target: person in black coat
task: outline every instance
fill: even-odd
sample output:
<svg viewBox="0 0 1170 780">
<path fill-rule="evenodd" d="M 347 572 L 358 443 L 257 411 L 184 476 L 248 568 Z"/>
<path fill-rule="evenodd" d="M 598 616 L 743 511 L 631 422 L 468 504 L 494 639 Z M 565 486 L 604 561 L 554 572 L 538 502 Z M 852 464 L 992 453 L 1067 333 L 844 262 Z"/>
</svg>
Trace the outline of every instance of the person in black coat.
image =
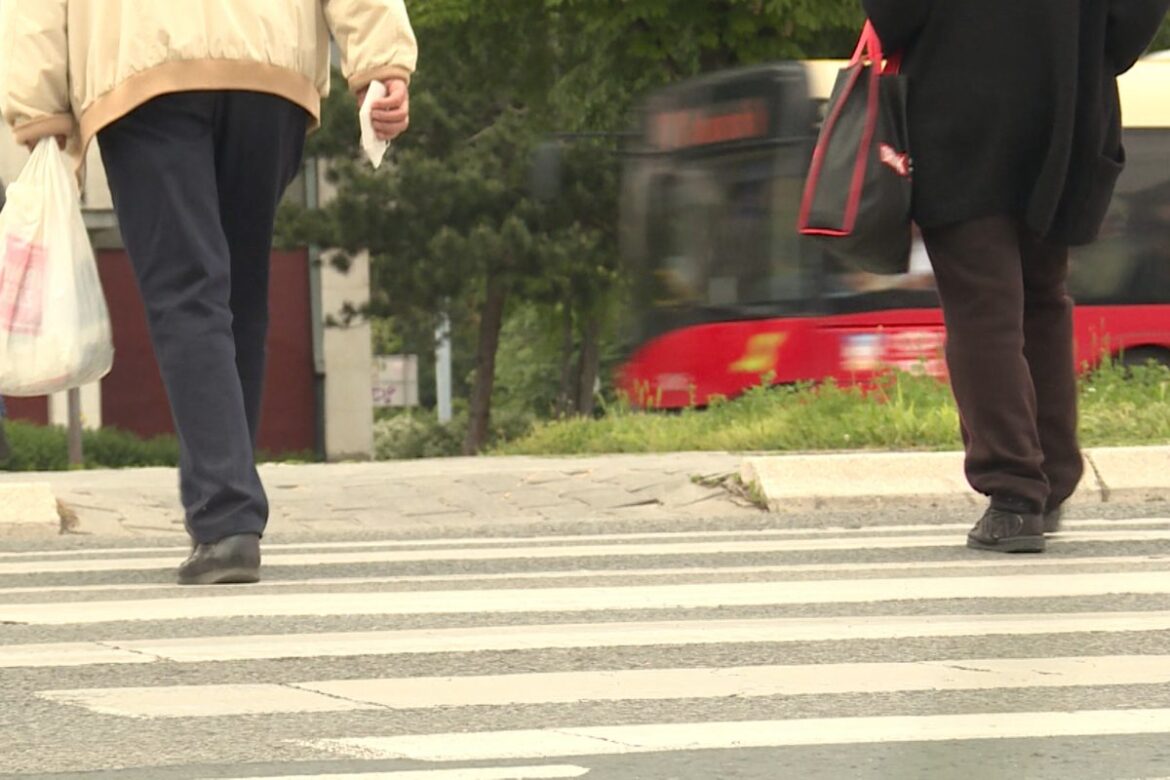
<svg viewBox="0 0 1170 780">
<path fill-rule="evenodd" d="M 1116 79 L 1142 56 L 1170 7 L 1165 0 L 861 0 L 888 53 L 903 52 L 903 71 L 909 82 L 908 114 L 914 169 L 914 211 L 934 267 L 947 330 L 946 356 L 966 447 L 965 473 L 973 488 L 990 497 L 990 506 L 967 537 L 972 548 L 1006 552 L 1038 552 L 1044 550 L 1044 533 L 1058 530 L 1062 504 L 1074 491 L 1084 471 L 1077 435 L 1077 397 L 1071 301 L 1066 290 L 1069 248 L 1095 240 L 1126 158 L 1121 140 L 1121 112 Z"/>
</svg>

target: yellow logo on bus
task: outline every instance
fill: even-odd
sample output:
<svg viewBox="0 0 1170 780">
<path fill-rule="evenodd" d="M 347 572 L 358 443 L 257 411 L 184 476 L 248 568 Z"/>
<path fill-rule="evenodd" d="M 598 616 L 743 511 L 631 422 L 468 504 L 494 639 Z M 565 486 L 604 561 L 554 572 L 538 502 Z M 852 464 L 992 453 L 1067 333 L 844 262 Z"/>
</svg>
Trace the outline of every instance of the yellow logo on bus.
<svg viewBox="0 0 1170 780">
<path fill-rule="evenodd" d="M 786 333 L 768 333 L 754 335 L 746 342 L 744 355 L 730 366 L 729 370 L 733 373 L 763 374 L 775 370 L 778 364 L 779 352 L 787 337 Z"/>
</svg>

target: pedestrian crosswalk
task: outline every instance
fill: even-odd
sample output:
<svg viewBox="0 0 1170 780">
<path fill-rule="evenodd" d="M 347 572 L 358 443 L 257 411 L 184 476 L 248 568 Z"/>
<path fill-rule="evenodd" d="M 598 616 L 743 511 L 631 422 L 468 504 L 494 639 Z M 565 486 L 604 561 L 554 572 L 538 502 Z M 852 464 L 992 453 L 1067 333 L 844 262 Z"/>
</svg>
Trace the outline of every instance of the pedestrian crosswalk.
<svg viewBox="0 0 1170 780">
<path fill-rule="evenodd" d="M 854 777 L 936 776 L 940 754 L 990 742 L 1028 764 L 1021 777 L 1153 777 L 1170 729 L 1170 518 L 1071 521 L 1042 557 L 988 556 L 962 548 L 963 525 L 817 529 L 741 529 L 266 544 L 264 582 L 257 586 L 179 589 L 169 583 L 181 546 L 0 551 L 0 729 L 0 776 L 115 769 L 178 778 L 399 778 L 406 780 L 591 777 L 803 777 L 802 760 Z M 1048 767 L 1036 757 L 1072 739 L 1090 746 L 1076 769 Z M 52 737 L 43 726 L 115 742 L 118 759 Z M 966 767 L 963 777 L 995 776 L 994 769 Z M 720 769 L 734 755 L 736 774 Z M 776 775 L 777 760 L 793 770 Z"/>
</svg>

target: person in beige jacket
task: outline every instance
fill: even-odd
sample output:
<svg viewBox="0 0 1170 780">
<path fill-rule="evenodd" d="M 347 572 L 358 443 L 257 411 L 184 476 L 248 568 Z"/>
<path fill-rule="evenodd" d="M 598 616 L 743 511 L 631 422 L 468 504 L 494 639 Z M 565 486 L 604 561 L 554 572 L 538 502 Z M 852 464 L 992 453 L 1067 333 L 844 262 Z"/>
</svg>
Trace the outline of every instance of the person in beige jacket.
<svg viewBox="0 0 1170 780">
<path fill-rule="evenodd" d="M 277 205 L 301 164 L 306 132 L 317 125 L 330 80 L 331 38 L 336 42 L 350 88 L 361 97 L 373 81 L 385 82 L 389 95 L 374 106 L 374 130 L 386 141 L 404 132 L 409 122 L 409 82 L 416 65 L 417 45 L 403 0 L 1 0 L 0 9 L 0 109 L 18 141 L 30 145 L 55 136 L 81 160 L 93 139 L 99 143 L 124 241 L 135 270 L 180 442 L 180 492 L 194 549 L 177 573 L 181 585 L 259 581 L 260 541 L 268 520 L 268 501 L 256 469 L 254 453 L 265 373 L 269 260 Z"/>
</svg>

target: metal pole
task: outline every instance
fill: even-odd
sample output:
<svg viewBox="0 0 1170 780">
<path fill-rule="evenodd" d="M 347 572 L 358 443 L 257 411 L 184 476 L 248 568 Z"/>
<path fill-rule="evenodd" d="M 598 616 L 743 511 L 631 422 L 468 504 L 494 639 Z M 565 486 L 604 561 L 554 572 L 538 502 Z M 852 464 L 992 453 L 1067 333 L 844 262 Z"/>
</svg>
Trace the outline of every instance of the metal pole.
<svg viewBox="0 0 1170 780">
<path fill-rule="evenodd" d="M 314 371 L 315 438 L 317 457 L 322 461 L 327 460 L 326 431 L 326 370 L 324 346 L 324 323 L 322 289 L 321 248 L 314 245 L 308 248 L 310 309 Z M 311 211 L 320 209 L 320 164 L 316 157 L 306 158 L 304 166 L 306 209 Z"/>
<path fill-rule="evenodd" d="M 79 388 L 74 388 L 69 390 L 67 394 L 68 414 L 68 440 L 69 462 L 71 467 L 81 467 L 83 463 L 82 434 L 81 407 L 81 392 Z"/>
<path fill-rule="evenodd" d="M 438 419 L 440 423 L 449 423 L 452 418 L 452 361 L 450 335 L 450 323 L 449 316 L 444 314 L 436 333 L 436 382 L 438 409 Z"/>
</svg>

